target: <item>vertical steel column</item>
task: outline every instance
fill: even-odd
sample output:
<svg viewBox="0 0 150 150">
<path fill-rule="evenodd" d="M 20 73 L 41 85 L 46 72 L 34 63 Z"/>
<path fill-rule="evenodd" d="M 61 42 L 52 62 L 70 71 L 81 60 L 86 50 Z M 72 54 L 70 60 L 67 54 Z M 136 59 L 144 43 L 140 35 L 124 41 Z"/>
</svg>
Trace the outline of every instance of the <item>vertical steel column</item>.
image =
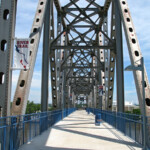
<svg viewBox="0 0 150 150">
<path fill-rule="evenodd" d="M 90 99 L 89 95 L 91 94 L 87 95 L 87 107 L 90 107 L 90 100 L 89 97 Z"/>
<path fill-rule="evenodd" d="M 101 83 L 99 83 L 101 79 L 99 79 L 99 75 L 101 71 L 100 68 L 97 68 L 96 71 L 96 75 L 98 76 L 95 81 L 96 82 L 95 87 L 95 92 L 96 106 L 94 107 L 99 108 L 100 103 L 99 99 L 98 90 L 98 85 Z M 95 55 L 99 58 L 95 60 L 95 66 L 99 66 L 98 59 L 100 60 L 100 54 L 99 49 L 97 50 L 95 50 Z"/>
<path fill-rule="evenodd" d="M 99 85 L 102 85 L 103 86 L 103 90 L 105 85 L 103 84 L 105 83 L 103 78 L 104 74 L 104 70 L 100 70 L 98 76 L 99 81 Z M 98 51 L 98 55 L 100 58 L 100 60 L 103 64 L 104 62 L 104 51 L 105 50 L 101 49 Z M 99 96 L 99 92 L 98 95 L 99 99 L 98 97 L 99 101 L 99 108 L 102 109 L 104 98 L 103 100 L 104 96 Z M 99 45 L 103 45 L 102 33 L 100 31 L 98 39 L 99 41 Z"/>
<path fill-rule="evenodd" d="M 69 92 L 68 91 L 69 95 L 69 107 L 73 107 L 73 100 L 74 99 L 70 100 L 70 95 L 74 94 L 73 93 L 72 86 L 70 85 L 71 79 L 68 80 Z M 71 66 L 73 62 L 72 59 L 71 55 L 69 58 L 69 65 Z M 68 73 L 70 71 L 70 74 L 74 73 L 73 72 L 73 70 L 71 71 L 69 69 Z M 71 51 L 68 51 L 68 56 L 70 52 Z"/>
<path fill-rule="evenodd" d="M 55 50 L 50 47 L 50 69 L 51 75 L 50 73 L 51 79 L 51 84 L 52 98 L 52 102 L 53 108 L 55 108 L 56 110 L 57 106 L 57 94 L 56 79 L 56 63 Z M 53 4 L 50 5 L 51 9 L 50 24 L 50 31 L 51 29 L 50 33 L 51 31 L 50 38 L 50 42 L 52 42 L 54 40 L 55 34 L 54 19 L 53 0 L 51 0 L 51 3 Z"/>
<path fill-rule="evenodd" d="M 91 96 L 91 100 L 92 106 L 94 109 L 94 96 L 95 98 L 94 93 L 94 82 L 95 82 L 93 78 L 92 78 L 90 82 L 92 82 L 92 87 Z M 94 64 L 95 62 L 95 57 L 92 57 L 92 66 L 96 65 Z M 91 69 L 92 75 L 93 77 L 94 75 L 94 68 Z"/>
<path fill-rule="evenodd" d="M 1 106 L 0 114 L 1 116 L 0 117 L 9 116 L 10 116 L 10 110 L 11 94 L 12 74 L 12 70 L 11 70 L 13 59 L 13 51 L 15 32 L 16 15 L 17 1 L 15 0 L 1 0 L 0 3 L 0 108 Z M 8 137 L 9 135 L 9 130 L 8 128 L 4 128 L 7 130 L 0 130 L 0 149 L 9 149 L 9 138 L 5 138 L 5 143 L 3 139 L 5 137 L 3 136 Z M 4 131 L 8 130 L 7 131 L 7 132 Z"/>
<path fill-rule="evenodd" d="M 71 107 L 70 106 L 68 94 L 69 89 L 68 84 L 68 82 L 66 81 L 65 94 L 66 107 L 67 108 Z M 67 80 L 66 77 L 65 80 Z"/>
<path fill-rule="evenodd" d="M 49 50 L 50 42 L 49 44 L 50 39 L 49 41 L 50 33 L 50 14 L 51 16 L 50 11 L 51 13 L 50 7 L 50 3 L 52 6 L 51 0 L 49 0 L 47 3 L 47 5 L 44 23 L 44 28 L 43 45 L 43 50 L 42 67 L 42 76 L 41 93 L 41 111 L 44 112 L 42 111 L 46 111 L 48 110 L 48 106 L 49 92 Z"/>
<path fill-rule="evenodd" d="M 92 94 L 92 106 L 94 109 L 94 87 L 93 85 Z"/>
<path fill-rule="evenodd" d="M 117 80 L 116 78 L 117 84 L 117 111 L 120 112 L 124 112 L 124 72 L 123 68 L 124 70 L 123 59 L 123 54 L 122 37 L 122 30 L 121 15 L 120 17 L 118 2 L 116 0 L 114 1 L 115 7 L 115 18 L 116 22 L 115 20 L 116 25 L 115 23 L 116 37 L 116 76 Z"/>
<path fill-rule="evenodd" d="M 96 86 L 94 86 L 98 84 L 97 83 L 96 79 L 92 79 L 93 81 L 93 91 L 94 95 L 93 96 L 93 100 L 94 108 L 96 108 L 97 103 L 96 105 L 97 97 L 96 91 L 97 93 Z M 96 65 L 96 57 L 93 57 L 93 67 L 97 66 Z M 93 78 L 96 74 L 96 69 L 93 69 Z M 96 56 L 97 54 L 96 55 L 97 51 L 98 50 L 93 49 L 95 50 L 93 51 Z"/>
<path fill-rule="evenodd" d="M 67 69 L 63 70 L 65 71 L 65 87 L 64 91 L 65 97 L 65 108 L 69 108 L 69 96 L 68 98 L 69 86 L 68 81 L 66 77 L 67 77 L 67 73 L 70 71 Z M 69 50 L 64 50 L 64 59 L 67 61 L 65 62 L 66 66 L 67 66 L 69 62 L 70 61 L 66 60 L 69 54 Z M 68 44 L 68 40 L 67 35 L 69 34 L 66 34 L 64 35 L 65 39 L 64 38 L 65 43 L 64 43 L 67 47 Z"/>
<path fill-rule="evenodd" d="M 95 85 L 94 87 L 94 108 L 96 108 L 97 104 L 96 106 L 97 98 L 97 89 Z M 96 83 L 96 81 L 94 82 Z M 96 85 L 97 85 L 98 84 L 96 84 Z"/>
<path fill-rule="evenodd" d="M 74 107 L 74 92 L 72 92 L 72 107 Z"/>
<path fill-rule="evenodd" d="M 68 96 L 69 104 L 69 108 L 73 107 L 72 106 L 72 102 L 71 97 L 72 99 L 72 94 L 71 85 L 70 87 L 68 83 Z"/>
<path fill-rule="evenodd" d="M 58 108 L 62 107 L 60 106 L 61 102 L 60 104 L 61 99 L 60 95 L 61 91 L 60 87 L 60 83 L 61 77 L 60 79 L 61 75 L 60 77 L 60 71 L 61 57 L 61 50 L 60 49 L 56 51 L 56 72 L 57 78 L 56 76 L 57 83 L 56 81 L 57 87 L 57 108 Z M 61 32 L 62 26 L 61 21 L 62 23 L 61 18 L 60 14 L 59 13 L 57 16 L 57 37 Z M 61 45 L 61 36 L 60 36 L 57 41 L 57 45 Z"/>
<path fill-rule="evenodd" d="M 63 91 L 64 93 L 63 88 L 63 74 L 64 76 L 63 72 L 64 73 L 61 69 L 60 71 L 59 85 L 60 92 L 59 90 L 60 94 L 60 99 L 59 104 L 60 102 L 60 107 L 61 109 L 64 105 L 63 98 L 62 99 L 63 95 Z M 65 50 L 61 50 L 60 59 L 61 57 L 60 62 L 60 68 L 62 63 L 65 59 L 65 55 L 66 57 L 65 53 L 66 55 Z M 62 41 L 62 45 L 65 45 L 66 43 L 66 32 L 63 33 Z M 64 102 L 66 99 L 65 97 Z"/>
<path fill-rule="evenodd" d="M 72 102 L 71 97 L 72 93 L 71 86 L 68 85 L 68 96 L 69 108 L 72 107 Z"/>
<path fill-rule="evenodd" d="M 90 104 L 90 107 L 93 107 L 92 98 L 92 92 L 91 90 L 90 97 L 90 102 L 89 100 Z"/>
<path fill-rule="evenodd" d="M 62 109 L 63 111 L 66 107 L 66 89 L 65 91 L 66 85 L 66 70 L 63 70 L 63 74 L 62 85 Z"/>
<path fill-rule="evenodd" d="M 142 56 L 141 60 L 141 64 L 142 70 L 141 69 L 142 77 L 142 88 L 143 102 L 143 149 L 146 150 L 147 148 L 147 132 L 146 134 L 147 128 L 147 121 L 145 120 L 147 120 L 146 116 L 145 105 L 145 84 L 144 77 L 145 79 L 144 74 L 144 59 Z"/>
<path fill-rule="evenodd" d="M 17 1 L 15 0 L 2 0 L 0 5 L 0 107 L 2 107 L 3 113 L 2 111 L 2 116 L 6 116 L 10 115 L 10 108 L 11 92 L 11 88 L 12 72 L 11 70 L 13 58 L 12 59 L 13 53 L 13 47 L 14 39 L 13 39 L 15 35 L 14 35 L 16 16 L 16 9 Z"/>
<path fill-rule="evenodd" d="M 101 81 L 100 80 L 101 83 L 99 84 L 103 85 L 103 91 L 104 89 L 103 93 L 103 95 L 104 96 L 100 97 L 100 109 L 105 109 L 105 100 L 104 102 L 105 98 L 105 89 L 104 91 L 105 87 L 105 69 L 103 70 L 101 70 L 99 77 L 99 78 Z M 100 60 L 103 64 L 105 61 L 105 50 L 101 49 L 100 50 Z M 99 45 L 103 45 L 103 41 L 102 34 L 100 31 L 99 36 Z"/>
<path fill-rule="evenodd" d="M 70 104 L 69 106 L 69 102 L 68 91 L 69 91 L 68 82 L 66 76 L 67 78 L 67 70 L 64 70 L 64 74 L 65 78 L 64 77 L 65 80 L 65 84 L 64 82 L 65 86 L 64 91 L 63 91 L 65 95 L 65 100 L 64 98 L 65 102 L 65 108 L 69 108 Z"/>
<path fill-rule="evenodd" d="M 66 95 L 68 98 L 68 95 L 66 93 L 66 87 L 67 89 L 66 84 L 66 69 L 64 69 L 62 73 L 63 74 L 62 85 L 62 110 L 66 108 L 68 105 L 68 103 L 66 103 Z M 65 47 L 68 43 L 66 42 L 68 42 L 67 39 L 67 34 L 64 34 L 64 39 L 65 43 L 64 41 Z M 67 53 L 65 49 L 64 51 L 64 55 L 63 53 L 64 60 L 66 60 L 66 55 Z M 65 65 L 67 62 L 68 61 L 65 61 Z"/>
<path fill-rule="evenodd" d="M 65 95 L 66 81 L 66 74 L 65 70 L 63 70 L 63 74 L 62 83 L 62 110 L 64 110 L 66 108 Z"/>
<path fill-rule="evenodd" d="M 105 64 L 105 97 L 104 102 L 105 100 L 104 105 L 105 105 L 104 108 L 105 109 L 107 110 L 108 96 L 108 84 L 109 80 L 108 82 L 109 78 L 109 50 L 104 50 L 104 54 L 105 62 L 104 60 Z M 103 31 L 106 33 L 104 34 L 108 34 L 108 24 L 107 17 L 105 17 L 103 27 Z M 103 44 L 106 45 L 108 45 L 108 41 L 106 37 L 104 35 L 104 40 Z"/>
<path fill-rule="evenodd" d="M 97 87 L 97 99 L 99 102 L 97 107 L 101 109 L 102 109 L 102 104 L 103 96 L 101 96 L 99 95 L 99 91 Z M 98 76 L 99 80 L 98 84 L 101 85 L 102 85 L 102 76 L 101 72 L 102 71 L 98 72 Z"/>
<path fill-rule="evenodd" d="M 72 96 L 73 104 L 72 102 L 74 109 L 75 107 L 76 98 L 75 100 L 76 96 L 74 93 L 74 92 L 72 92 Z"/>
<path fill-rule="evenodd" d="M 112 49 L 110 50 L 109 65 L 109 79 L 108 88 L 108 92 L 109 100 L 107 106 L 108 110 L 112 111 L 113 95 L 114 88 L 114 84 L 115 76 L 114 77 L 115 71 L 116 55 L 116 49 Z M 115 15 L 115 10 L 114 3 L 112 0 L 112 7 L 111 22 L 111 40 L 115 43 L 116 38 L 116 34 L 115 23 L 116 22 L 115 18 L 116 20 Z"/>
<path fill-rule="evenodd" d="M 100 108 L 101 103 L 102 99 L 102 98 L 103 97 L 99 96 L 98 89 L 98 85 L 99 85 L 103 84 L 101 82 L 101 72 L 100 68 L 97 68 L 97 74 L 98 78 L 96 82 L 96 108 Z M 100 61 L 100 51 L 98 48 L 97 52 L 96 56 L 97 54 L 98 59 L 97 58 L 96 62 L 96 66 L 100 66 L 98 62 L 98 60 L 99 59 Z M 98 39 L 99 41 L 99 38 Z"/>
</svg>

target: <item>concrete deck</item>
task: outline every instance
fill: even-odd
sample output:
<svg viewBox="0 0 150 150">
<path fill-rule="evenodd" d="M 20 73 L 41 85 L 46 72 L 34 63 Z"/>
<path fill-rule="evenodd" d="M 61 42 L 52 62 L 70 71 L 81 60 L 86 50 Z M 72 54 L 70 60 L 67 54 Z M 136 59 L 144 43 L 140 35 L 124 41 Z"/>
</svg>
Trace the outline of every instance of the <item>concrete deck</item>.
<svg viewBox="0 0 150 150">
<path fill-rule="evenodd" d="M 141 150 L 141 147 L 133 141 L 127 137 L 126 137 L 111 126 L 104 122 L 102 122 L 101 126 L 95 126 L 94 122 L 95 122 L 93 113 L 88 115 L 85 110 L 80 110 L 73 113 L 62 121 L 61 121 L 51 128 L 45 132 L 40 136 L 38 136 L 31 141 L 32 142 L 22 146 L 19 150 L 129 150 Z"/>
</svg>

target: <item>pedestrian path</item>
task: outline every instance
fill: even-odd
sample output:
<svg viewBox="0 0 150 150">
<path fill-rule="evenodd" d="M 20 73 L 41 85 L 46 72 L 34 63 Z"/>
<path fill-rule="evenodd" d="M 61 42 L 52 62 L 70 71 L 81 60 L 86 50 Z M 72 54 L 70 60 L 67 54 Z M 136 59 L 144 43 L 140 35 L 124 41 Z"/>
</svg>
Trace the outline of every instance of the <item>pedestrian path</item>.
<svg viewBox="0 0 150 150">
<path fill-rule="evenodd" d="M 31 142 L 27 144 L 22 146 L 19 150 L 141 150 L 141 146 L 137 144 L 132 140 L 122 134 L 111 126 L 104 122 L 102 122 L 100 126 L 95 126 L 95 116 L 92 114 L 87 114 L 87 112 L 83 110 L 78 110 L 73 113 L 63 120 L 58 123 L 54 126 L 43 133 L 39 136 L 35 137 Z"/>
</svg>

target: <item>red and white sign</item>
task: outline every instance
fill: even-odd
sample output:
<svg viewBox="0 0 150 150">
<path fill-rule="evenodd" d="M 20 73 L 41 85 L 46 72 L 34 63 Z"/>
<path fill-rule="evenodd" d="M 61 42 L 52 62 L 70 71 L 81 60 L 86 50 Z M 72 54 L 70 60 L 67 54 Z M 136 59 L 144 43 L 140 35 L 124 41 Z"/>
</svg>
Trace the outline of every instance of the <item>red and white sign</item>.
<svg viewBox="0 0 150 150">
<path fill-rule="evenodd" d="M 14 68 L 21 69 L 29 69 L 29 47 L 30 39 L 28 38 L 26 39 L 16 39 L 15 46 L 14 61 Z"/>
</svg>

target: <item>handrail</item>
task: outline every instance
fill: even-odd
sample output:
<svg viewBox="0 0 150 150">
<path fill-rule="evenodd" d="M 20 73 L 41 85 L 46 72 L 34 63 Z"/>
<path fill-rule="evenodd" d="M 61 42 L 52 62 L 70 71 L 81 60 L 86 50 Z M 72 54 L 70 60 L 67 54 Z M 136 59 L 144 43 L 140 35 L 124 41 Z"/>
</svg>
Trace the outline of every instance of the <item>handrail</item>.
<svg viewBox="0 0 150 150">
<path fill-rule="evenodd" d="M 30 114 L 18 116 L 12 116 L 0 118 L 0 138 L 1 150 L 16 150 L 22 145 L 32 140 L 35 136 L 39 135 L 50 127 L 64 118 L 76 110 L 75 108 L 69 108 L 71 109 L 57 110 Z M 62 114 L 63 112 L 63 116 Z"/>
<path fill-rule="evenodd" d="M 143 126 L 143 116 L 141 115 L 131 114 L 119 112 L 115 112 L 103 110 L 98 109 L 94 108 L 87 108 L 86 110 L 94 114 L 99 113 L 101 113 L 102 119 L 104 121 L 111 125 L 115 128 L 120 131 L 134 140 L 138 143 L 142 145 L 143 145 L 143 134 L 142 130 Z M 150 123 L 149 125 L 147 121 L 146 127 L 147 125 L 147 128 L 150 128 Z M 147 117 L 146 120 L 149 119 L 150 119 L 150 117 Z"/>
</svg>

